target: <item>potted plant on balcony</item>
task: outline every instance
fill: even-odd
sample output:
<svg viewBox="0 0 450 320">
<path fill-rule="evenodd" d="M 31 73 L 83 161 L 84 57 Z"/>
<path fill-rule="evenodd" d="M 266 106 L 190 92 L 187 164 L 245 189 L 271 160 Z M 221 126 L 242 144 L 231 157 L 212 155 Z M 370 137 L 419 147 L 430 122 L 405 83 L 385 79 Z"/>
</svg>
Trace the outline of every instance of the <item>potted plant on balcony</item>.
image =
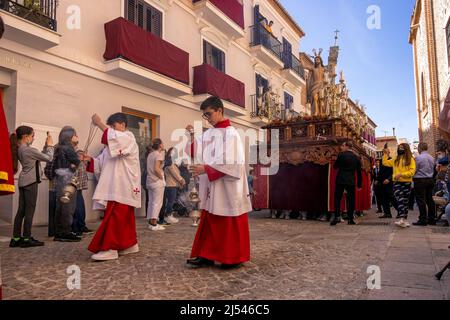
<svg viewBox="0 0 450 320">
<path fill-rule="evenodd" d="M 43 26 L 47 26 L 50 22 L 50 19 L 44 11 L 39 0 L 24 0 L 23 5 L 16 5 L 13 13 L 23 18 Z M 55 1 L 55 6 L 58 6 L 58 1 Z"/>
</svg>

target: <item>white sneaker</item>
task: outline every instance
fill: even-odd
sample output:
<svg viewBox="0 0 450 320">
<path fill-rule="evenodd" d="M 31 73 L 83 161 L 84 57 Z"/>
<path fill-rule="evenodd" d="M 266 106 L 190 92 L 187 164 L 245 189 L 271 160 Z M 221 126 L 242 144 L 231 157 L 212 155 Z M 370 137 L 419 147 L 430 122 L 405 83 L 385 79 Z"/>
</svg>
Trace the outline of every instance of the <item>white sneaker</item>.
<svg viewBox="0 0 450 320">
<path fill-rule="evenodd" d="M 121 251 L 119 251 L 119 255 L 126 255 L 130 254 L 137 253 L 139 252 L 139 248 L 138 244 L 135 244 L 135 245 L 131 247 Z"/>
<path fill-rule="evenodd" d="M 410 225 L 406 220 L 402 218 L 403 219 L 398 220 L 400 221 L 395 222 L 396 225 L 400 227 L 405 228 L 410 227 Z"/>
<path fill-rule="evenodd" d="M 154 226 L 150 224 L 149 226 L 149 230 L 154 231 L 160 231 L 165 230 L 165 227 L 162 226 L 158 224 L 155 226 Z"/>
<path fill-rule="evenodd" d="M 92 261 L 93 260 L 100 261 L 114 260 L 119 258 L 118 251 L 116 250 L 109 250 L 107 251 L 101 251 L 98 253 L 91 256 Z"/>
<path fill-rule="evenodd" d="M 173 215 L 169 215 L 166 219 L 167 222 L 171 224 L 175 224 L 179 222 L 179 219 L 175 218 Z"/>
</svg>

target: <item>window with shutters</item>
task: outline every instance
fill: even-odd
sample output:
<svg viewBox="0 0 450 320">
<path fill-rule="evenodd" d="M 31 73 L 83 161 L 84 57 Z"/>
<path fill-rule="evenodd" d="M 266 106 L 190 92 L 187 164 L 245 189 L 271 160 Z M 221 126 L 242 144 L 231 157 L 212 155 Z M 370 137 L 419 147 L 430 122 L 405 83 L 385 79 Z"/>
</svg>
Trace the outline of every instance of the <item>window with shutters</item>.
<svg viewBox="0 0 450 320">
<path fill-rule="evenodd" d="M 285 109 L 289 109 L 293 108 L 293 104 L 294 100 L 293 96 L 286 92 L 284 92 L 284 103 Z"/>
<path fill-rule="evenodd" d="M 129 21 L 142 28 L 145 30 L 150 32 L 159 37 L 162 37 L 162 12 L 158 10 L 142 0 L 125 0 L 125 18 Z"/>
<path fill-rule="evenodd" d="M 292 57 L 292 44 L 283 37 L 283 56 L 282 54 L 284 65 L 285 63 L 285 68 L 292 68 L 293 64 Z"/>
<path fill-rule="evenodd" d="M 263 77 L 259 74 L 256 74 L 256 88 L 257 92 L 256 92 L 258 96 L 262 95 L 269 90 L 269 84 L 268 80 Z"/>
<path fill-rule="evenodd" d="M 203 62 L 210 65 L 211 66 L 224 73 L 225 73 L 225 53 L 205 40 L 203 42 Z"/>
</svg>

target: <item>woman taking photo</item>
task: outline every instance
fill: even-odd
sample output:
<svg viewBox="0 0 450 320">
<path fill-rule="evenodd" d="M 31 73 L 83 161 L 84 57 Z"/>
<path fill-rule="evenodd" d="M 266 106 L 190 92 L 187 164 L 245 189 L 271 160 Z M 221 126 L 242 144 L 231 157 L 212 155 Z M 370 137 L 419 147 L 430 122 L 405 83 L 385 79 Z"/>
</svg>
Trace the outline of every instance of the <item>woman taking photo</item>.
<svg viewBox="0 0 450 320">
<path fill-rule="evenodd" d="M 399 227 L 406 228 L 410 226 L 410 225 L 407 221 L 408 216 L 409 202 L 413 177 L 415 174 L 416 168 L 415 161 L 412 155 L 409 145 L 405 143 L 398 145 L 397 156 L 395 159 L 389 159 L 390 151 L 386 147 L 383 151 L 384 155 L 383 154 L 382 165 L 384 166 L 393 168 L 393 185 L 394 195 L 398 204 L 398 214 L 397 218 L 400 219 L 394 223 Z"/>
<path fill-rule="evenodd" d="M 19 188 L 19 207 L 14 222 L 14 226 L 13 237 L 10 243 L 10 247 L 17 247 L 26 248 L 31 247 L 42 246 L 45 244 L 33 238 L 31 232 L 35 210 L 38 192 L 38 185 L 41 181 L 42 173 L 40 162 L 52 162 L 54 150 L 52 137 L 48 134 L 44 148 L 42 152 L 35 148 L 31 147 L 34 140 L 34 132 L 33 128 L 26 126 L 19 126 L 16 130 L 10 137 L 10 142 L 13 160 L 14 173 L 18 173 L 18 162 L 20 162 L 22 169 L 20 173 L 18 182 Z M 23 226 L 23 235 L 22 232 L 22 224 Z"/>
</svg>

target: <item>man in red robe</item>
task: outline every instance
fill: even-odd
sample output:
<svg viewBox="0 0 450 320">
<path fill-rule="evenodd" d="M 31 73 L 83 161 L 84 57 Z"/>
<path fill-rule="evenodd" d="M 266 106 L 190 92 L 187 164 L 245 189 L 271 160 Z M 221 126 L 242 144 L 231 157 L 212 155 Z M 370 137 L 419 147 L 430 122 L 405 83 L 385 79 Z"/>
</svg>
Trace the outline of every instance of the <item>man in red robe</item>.
<svg viewBox="0 0 450 320">
<path fill-rule="evenodd" d="M 196 150 L 196 157 L 195 164 L 190 167 L 191 172 L 199 179 L 199 193 L 200 203 L 199 208 L 203 211 L 192 249 L 191 258 L 187 262 L 188 266 L 194 268 L 211 265 L 218 261 L 224 269 L 236 267 L 250 260 L 250 242 L 248 218 L 247 213 L 252 210 L 245 166 L 245 154 L 241 139 L 236 129 L 230 125 L 230 121 L 224 118 L 224 109 L 222 101 L 216 97 L 210 97 L 201 104 L 202 115 L 214 128 L 208 130 L 195 141 Z M 190 124 L 186 129 L 190 132 L 194 129 Z"/>
</svg>

